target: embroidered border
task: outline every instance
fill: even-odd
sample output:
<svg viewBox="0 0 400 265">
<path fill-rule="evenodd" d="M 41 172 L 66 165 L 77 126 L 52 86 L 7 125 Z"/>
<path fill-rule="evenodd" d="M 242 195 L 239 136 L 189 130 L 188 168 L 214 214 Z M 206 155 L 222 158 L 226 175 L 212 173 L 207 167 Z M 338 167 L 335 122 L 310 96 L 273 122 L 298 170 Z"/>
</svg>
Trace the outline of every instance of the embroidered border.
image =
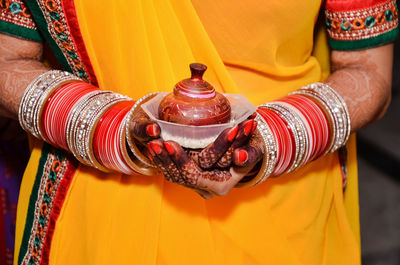
<svg viewBox="0 0 400 265">
<path fill-rule="evenodd" d="M 45 0 L 43 1 L 37 1 L 46 21 L 48 31 L 57 45 L 65 56 L 70 66 L 75 74 L 89 82 L 89 77 L 77 51 L 77 49 L 72 39 L 69 29 L 60 0 Z"/>
<path fill-rule="evenodd" d="M 45 143 L 43 149 L 35 182 L 30 199 L 26 223 L 23 238 L 21 245 L 18 264 L 30 265 L 47 264 L 48 262 L 51 241 L 56 223 L 63 203 L 74 173 L 76 169 L 76 160 L 69 160 L 69 157 L 64 155 L 64 152 L 56 149 Z"/>
<path fill-rule="evenodd" d="M 76 18 L 67 18 L 67 14 L 64 9 L 62 0 L 39 0 L 35 1 L 28 1 L 27 3 L 39 29 L 54 52 L 64 70 L 71 72 L 85 80 L 97 86 L 97 81 L 84 45 L 77 20 L 75 10 L 68 10 L 68 16 L 74 15 Z M 74 26 L 70 28 L 69 21 L 73 21 L 76 20 L 76 23 L 70 23 Z M 69 4 L 68 7 L 74 9 L 73 5 Z M 77 44 L 80 46 L 78 50 Z"/>
<path fill-rule="evenodd" d="M 43 41 L 37 30 L 36 23 L 32 20 L 32 16 L 22 0 L 0 0 L 0 31 L 6 34 L 30 40 L 39 41 Z"/>
<path fill-rule="evenodd" d="M 398 12 L 395 0 L 391 0 L 385 3 L 380 4 L 370 8 L 352 11 L 339 12 L 335 12 L 328 10 L 325 11 L 326 17 L 326 24 L 329 35 L 332 39 L 349 41 L 365 39 L 376 37 L 384 33 L 386 33 L 394 29 L 398 26 Z"/>
<path fill-rule="evenodd" d="M 98 82 L 88 55 L 81 32 L 76 12 L 75 5 L 74 1 L 68 0 L 61 0 L 66 19 L 70 29 L 71 35 L 76 47 L 81 47 L 75 51 L 79 54 L 83 64 L 84 65 L 89 76 L 90 80 L 93 85 L 98 86 Z"/>
</svg>

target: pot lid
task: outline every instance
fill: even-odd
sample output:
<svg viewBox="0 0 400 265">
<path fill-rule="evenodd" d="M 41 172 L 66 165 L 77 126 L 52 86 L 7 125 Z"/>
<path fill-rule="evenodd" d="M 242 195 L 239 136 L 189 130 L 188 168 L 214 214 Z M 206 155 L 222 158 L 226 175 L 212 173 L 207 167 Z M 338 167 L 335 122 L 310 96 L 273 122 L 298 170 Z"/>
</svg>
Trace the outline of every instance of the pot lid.
<svg viewBox="0 0 400 265">
<path fill-rule="evenodd" d="M 199 63 L 190 63 L 191 78 L 185 79 L 177 83 L 174 88 L 174 95 L 180 95 L 192 98 L 196 98 L 200 99 L 211 98 L 215 97 L 216 93 L 214 87 L 209 83 L 203 79 L 204 72 L 206 71 L 207 67 L 206 65 Z"/>
</svg>

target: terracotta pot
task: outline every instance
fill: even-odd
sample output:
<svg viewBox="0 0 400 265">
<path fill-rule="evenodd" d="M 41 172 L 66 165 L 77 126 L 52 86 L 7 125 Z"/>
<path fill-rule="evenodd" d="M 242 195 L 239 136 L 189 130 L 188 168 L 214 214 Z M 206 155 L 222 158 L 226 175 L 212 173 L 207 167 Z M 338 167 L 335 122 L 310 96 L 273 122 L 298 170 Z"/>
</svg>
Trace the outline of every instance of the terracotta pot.
<svg viewBox="0 0 400 265">
<path fill-rule="evenodd" d="M 188 125 L 206 125 L 226 123 L 230 121 L 231 115 L 231 107 L 229 101 L 220 93 L 215 91 L 214 87 L 210 84 L 202 79 L 203 75 L 207 68 L 204 64 L 196 63 L 190 64 L 191 78 L 185 79 L 177 83 L 174 88 L 174 92 L 167 95 L 161 102 L 159 106 L 159 119 L 171 122 Z"/>
</svg>

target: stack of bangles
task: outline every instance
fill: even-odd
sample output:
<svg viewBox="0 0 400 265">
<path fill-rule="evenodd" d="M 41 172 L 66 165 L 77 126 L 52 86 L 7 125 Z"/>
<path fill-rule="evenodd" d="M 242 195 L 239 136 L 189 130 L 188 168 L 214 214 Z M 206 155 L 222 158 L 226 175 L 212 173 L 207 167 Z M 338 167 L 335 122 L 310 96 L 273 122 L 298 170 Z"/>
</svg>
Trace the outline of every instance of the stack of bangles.
<svg viewBox="0 0 400 265">
<path fill-rule="evenodd" d="M 115 171 L 130 175 L 136 173 L 152 175 L 158 171 L 146 156 L 142 154 L 129 132 L 128 124 L 134 119 L 140 105 L 154 97 L 157 93 L 148 94 L 135 102 L 128 97 L 109 91 L 101 90 L 69 73 L 56 70 L 52 70 L 42 74 L 32 81 L 25 91 L 19 107 L 19 120 L 22 128 L 36 137 L 47 142 L 56 147 L 69 151 L 82 163 L 106 172 Z M 261 183 L 270 176 L 276 176 L 294 171 L 303 165 L 323 155 L 334 151 L 345 144 L 349 137 L 351 128 L 349 114 L 345 103 L 338 93 L 324 83 L 314 83 L 276 101 L 258 107 L 256 120 L 258 124 L 257 133 L 262 137 L 264 144 L 264 156 L 258 172 L 236 186 L 247 187 Z"/>
<path fill-rule="evenodd" d="M 326 84 L 320 83 L 315 83 L 304 87 L 292 93 L 285 97 L 258 107 L 256 120 L 258 123 L 258 131 L 264 142 L 264 156 L 261 167 L 256 176 L 252 177 L 249 181 L 239 183 L 238 187 L 247 187 L 259 184 L 270 176 L 276 176 L 292 172 L 308 162 L 316 159 L 321 156 L 335 151 L 339 148 L 345 145 L 350 135 L 351 128 L 349 112 L 344 101 L 338 93 Z"/>
<path fill-rule="evenodd" d="M 69 73 L 56 70 L 52 70 L 42 74 L 32 81 L 25 91 L 19 107 L 19 120 L 22 128 L 36 137 L 47 142 L 56 147 L 69 151 L 82 163 L 106 172 L 115 171 L 130 175 L 137 173 L 152 175 L 158 171 L 139 150 L 132 139 L 128 139 L 127 125 L 135 112 L 141 104 L 152 98 L 156 93 L 145 96 L 138 103 L 128 97 L 109 91 L 101 90 Z"/>
</svg>

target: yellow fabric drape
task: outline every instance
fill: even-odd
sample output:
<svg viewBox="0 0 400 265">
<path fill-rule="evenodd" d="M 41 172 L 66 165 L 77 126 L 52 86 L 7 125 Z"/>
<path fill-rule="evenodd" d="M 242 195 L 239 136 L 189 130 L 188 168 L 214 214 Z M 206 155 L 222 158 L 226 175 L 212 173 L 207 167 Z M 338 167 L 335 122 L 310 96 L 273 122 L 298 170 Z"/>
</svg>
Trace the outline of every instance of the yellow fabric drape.
<svg viewBox="0 0 400 265">
<path fill-rule="evenodd" d="M 360 264 L 355 143 L 353 137 L 350 143 L 349 179 L 345 199 L 342 191 L 340 167 L 337 154 L 332 154 L 311 163 L 294 173 L 269 180 L 259 186 L 247 189 L 235 189 L 228 196 L 205 201 L 192 191 L 163 180 L 162 176 L 125 176 L 117 174 L 106 174 L 81 166 L 75 175 L 58 221 L 51 248 L 50 264 L 283 264 Z M 251 1 L 171 0 L 125 0 L 116 1 L 94 0 L 75 0 L 82 34 L 101 89 L 109 89 L 137 98 L 154 91 L 170 91 L 176 82 L 188 76 L 188 63 L 201 61 L 209 67 L 204 77 L 220 91 L 243 94 L 256 105 L 282 96 L 306 84 L 319 81 L 324 78 L 320 62 L 311 53 L 313 46 L 313 29 L 321 2 L 288 0 L 272 1 Z M 21 240 L 29 193 L 34 178 L 40 151 L 36 146 L 24 177 L 18 214 L 17 250 Z M 316 54 L 326 55 L 326 45 L 321 45 Z"/>
</svg>

